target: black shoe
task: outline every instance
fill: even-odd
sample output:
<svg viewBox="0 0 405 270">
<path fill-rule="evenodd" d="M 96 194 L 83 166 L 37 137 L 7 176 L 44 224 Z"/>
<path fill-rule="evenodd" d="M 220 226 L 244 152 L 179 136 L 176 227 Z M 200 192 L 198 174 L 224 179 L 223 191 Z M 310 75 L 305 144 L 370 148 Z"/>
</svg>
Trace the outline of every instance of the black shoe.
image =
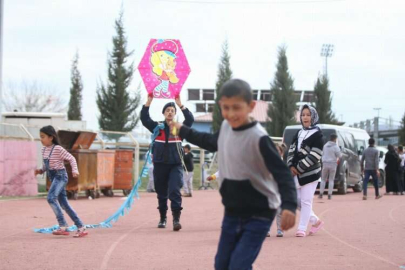
<svg viewBox="0 0 405 270">
<path fill-rule="evenodd" d="M 166 217 L 162 218 L 162 216 L 158 224 L 158 228 L 166 228 L 167 220 L 167 218 Z"/>
<path fill-rule="evenodd" d="M 182 227 L 180 223 L 180 219 L 181 211 L 174 211 L 172 212 L 173 216 L 173 230 L 176 231 L 180 231 L 178 230 L 182 229 Z"/>
<path fill-rule="evenodd" d="M 159 208 L 160 216 L 160 220 L 158 224 L 158 228 L 166 228 L 167 220 L 167 210 L 160 210 Z"/>
<path fill-rule="evenodd" d="M 331 200 L 332 199 L 332 195 L 328 195 L 328 200 Z"/>
</svg>

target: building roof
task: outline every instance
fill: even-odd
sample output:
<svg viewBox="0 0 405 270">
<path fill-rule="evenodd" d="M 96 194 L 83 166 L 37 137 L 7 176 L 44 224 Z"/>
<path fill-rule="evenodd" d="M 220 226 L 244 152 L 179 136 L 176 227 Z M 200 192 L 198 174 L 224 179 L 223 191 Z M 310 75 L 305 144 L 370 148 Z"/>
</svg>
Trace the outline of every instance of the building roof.
<svg viewBox="0 0 405 270">
<path fill-rule="evenodd" d="M 268 103 L 265 101 L 256 101 L 256 105 L 251 115 L 255 120 L 261 123 L 262 123 L 266 122 L 268 118 L 267 113 L 268 107 Z M 196 117 L 195 118 L 195 122 L 212 122 L 212 113 L 208 113 L 200 116 Z"/>
</svg>

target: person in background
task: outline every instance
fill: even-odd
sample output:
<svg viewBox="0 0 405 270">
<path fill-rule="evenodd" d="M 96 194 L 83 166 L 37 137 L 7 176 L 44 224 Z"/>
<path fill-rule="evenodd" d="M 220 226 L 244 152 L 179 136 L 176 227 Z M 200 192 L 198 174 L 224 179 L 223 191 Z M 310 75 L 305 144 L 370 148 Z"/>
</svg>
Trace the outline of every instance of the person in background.
<svg viewBox="0 0 405 270">
<path fill-rule="evenodd" d="M 183 197 L 192 197 L 193 185 L 193 172 L 194 168 L 193 161 L 193 155 L 191 152 L 191 148 L 189 144 L 188 144 L 184 146 L 184 164 L 186 168 L 186 172 L 183 173 L 183 180 L 184 186 L 183 184 L 184 192 Z"/>
<path fill-rule="evenodd" d="M 379 152 L 375 146 L 375 141 L 372 137 L 369 140 L 369 146 L 364 152 L 362 156 L 361 163 L 361 169 L 364 173 L 363 188 L 363 200 L 367 200 L 367 191 L 368 183 L 370 176 L 374 179 L 373 180 L 375 191 L 375 199 L 378 199 L 382 197 L 379 193 L 378 178 L 380 177 L 379 168 Z"/>
<path fill-rule="evenodd" d="M 277 211 L 276 219 L 277 231 L 277 237 L 282 237 L 284 236 L 284 232 L 281 227 L 281 209 L 280 207 Z M 283 143 L 277 143 L 276 146 L 278 152 L 282 160 L 283 160 L 284 153 L 286 150 L 287 146 Z M 267 237 L 270 237 L 270 228 L 268 234 L 267 232 Z"/>
<path fill-rule="evenodd" d="M 401 160 L 400 164 L 399 173 L 399 180 L 398 180 L 401 184 L 402 188 L 403 186 L 403 192 L 405 188 L 405 180 L 404 176 L 405 168 L 405 154 L 403 150 L 403 146 L 398 146 L 398 154 Z M 404 193 L 400 194 L 403 195 L 403 194 Z"/>
<path fill-rule="evenodd" d="M 146 161 L 146 165 L 148 169 L 148 173 L 149 179 L 147 187 L 147 192 L 153 193 L 155 192 L 154 181 L 153 173 L 154 169 L 153 163 L 152 161 L 153 157 L 151 155 L 151 158 L 147 160 Z"/>
<path fill-rule="evenodd" d="M 394 146 L 392 145 L 388 145 L 388 151 L 385 156 L 384 162 L 386 165 L 385 169 L 386 177 L 386 182 L 387 194 L 388 194 L 392 191 L 394 195 L 398 195 L 399 194 L 403 195 L 403 191 L 402 182 L 399 181 L 399 173 L 400 165 L 401 161 L 400 158 L 396 152 Z"/>
<path fill-rule="evenodd" d="M 290 169 L 293 176 L 297 190 L 298 200 L 301 208 L 300 220 L 295 237 L 305 237 L 309 222 L 312 225 L 309 232 L 309 236 L 315 234 L 323 227 L 324 223 L 321 219 L 316 216 L 313 210 L 313 199 L 316 189 L 321 177 L 321 165 L 323 142 L 323 134 L 319 127 L 319 117 L 315 108 L 309 105 L 303 105 L 300 112 L 300 119 L 302 127 L 295 135 L 291 143 L 287 158 L 287 164 Z"/>
<path fill-rule="evenodd" d="M 326 181 L 328 181 L 328 199 L 330 200 L 332 197 L 337 167 L 338 163 L 338 159 L 342 156 L 340 149 L 336 143 L 337 139 L 337 134 L 330 134 L 330 140 L 325 144 L 323 148 L 322 163 L 323 164 L 322 171 L 321 185 L 320 189 L 319 198 L 322 199 L 323 195 L 325 189 Z"/>
</svg>

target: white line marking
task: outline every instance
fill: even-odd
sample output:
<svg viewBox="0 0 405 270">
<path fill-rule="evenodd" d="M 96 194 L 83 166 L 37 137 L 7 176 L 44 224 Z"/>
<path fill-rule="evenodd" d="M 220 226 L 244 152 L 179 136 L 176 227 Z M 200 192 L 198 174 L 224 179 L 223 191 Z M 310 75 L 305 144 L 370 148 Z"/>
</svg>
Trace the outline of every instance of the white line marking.
<svg viewBox="0 0 405 270">
<path fill-rule="evenodd" d="M 125 234 L 120 237 L 114 242 L 106 253 L 103 259 L 100 269 L 102 270 L 106 270 L 108 266 L 108 262 L 110 258 L 118 244 L 132 232 L 140 228 L 154 220 L 148 220 L 150 221 L 145 222 L 138 226 L 130 230 Z"/>
<path fill-rule="evenodd" d="M 323 227 L 322 230 L 326 233 L 331 237 L 341 243 L 347 246 L 360 252 L 370 256 L 374 258 L 397 267 L 399 267 L 401 266 L 384 258 L 379 256 L 363 250 L 355 246 L 354 246 L 347 242 L 334 235 Z M 320 217 L 332 209 L 328 209 L 324 211 L 319 215 Z"/>
</svg>

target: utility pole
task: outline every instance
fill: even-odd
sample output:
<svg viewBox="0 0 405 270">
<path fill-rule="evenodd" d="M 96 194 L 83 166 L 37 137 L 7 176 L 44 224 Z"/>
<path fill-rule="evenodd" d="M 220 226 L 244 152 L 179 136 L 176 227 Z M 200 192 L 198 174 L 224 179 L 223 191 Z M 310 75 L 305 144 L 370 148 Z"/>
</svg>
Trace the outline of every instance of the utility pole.
<svg viewBox="0 0 405 270">
<path fill-rule="evenodd" d="M 325 73 L 326 77 L 328 77 L 327 66 L 327 61 L 328 57 L 332 57 L 333 52 L 334 48 L 334 45 L 332 44 L 323 44 L 321 51 L 321 56 L 324 57 L 325 57 Z"/>
<path fill-rule="evenodd" d="M 374 120 L 374 133 L 373 137 L 375 141 L 376 145 L 378 145 L 378 141 L 379 125 L 379 117 L 375 117 Z"/>
</svg>

